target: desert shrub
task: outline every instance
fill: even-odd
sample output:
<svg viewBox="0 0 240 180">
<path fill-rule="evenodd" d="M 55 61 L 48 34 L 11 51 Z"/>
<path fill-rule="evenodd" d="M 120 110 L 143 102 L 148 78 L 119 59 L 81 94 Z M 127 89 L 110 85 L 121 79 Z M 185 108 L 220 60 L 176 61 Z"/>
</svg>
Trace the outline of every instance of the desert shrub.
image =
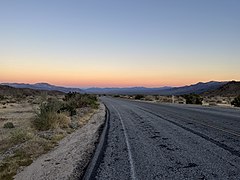
<svg viewBox="0 0 240 180">
<path fill-rule="evenodd" d="M 70 119 L 63 114 L 58 114 L 57 116 L 58 126 L 61 128 L 68 128 L 70 123 Z"/>
<path fill-rule="evenodd" d="M 146 96 L 145 99 L 147 101 L 153 101 L 152 97 L 148 96 Z"/>
<path fill-rule="evenodd" d="M 58 100 L 55 98 L 51 98 L 47 99 L 47 101 L 43 101 L 40 106 L 40 110 L 46 111 L 49 112 L 57 112 L 59 113 L 61 108 L 65 105 L 64 104 L 63 102 Z"/>
<path fill-rule="evenodd" d="M 186 104 L 202 104 L 203 99 L 200 95 L 194 94 L 190 94 L 186 95 L 182 95 L 184 96 L 182 97 L 186 99 Z"/>
<path fill-rule="evenodd" d="M 36 117 L 33 121 L 33 124 L 37 130 L 46 130 L 53 129 L 59 127 L 61 122 L 62 122 L 63 117 L 64 116 L 60 114 L 60 110 L 63 106 L 63 103 L 55 99 L 50 99 L 46 102 L 41 103 L 39 113 L 38 111 Z"/>
<path fill-rule="evenodd" d="M 77 98 L 75 97 L 79 94 L 75 92 L 70 92 L 66 94 L 64 98 L 65 101 L 69 101 L 70 99 Z"/>
<path fill-rule="evenodd" d="M 115 95 L 112 97 L 117 97 L 117 98 L 121 96 L 119 95 Z"/>
<path fill-rule="evenodd" d="M 17 172 L 20 166 L 27 166 L 31 164 L 33 162 L 29 154 L 26 152 L 22 150 L 18 150 L 16 151 L 15 151 L 13 156 L 4 158 L 1 164 L 0 165 L 0 179 L 9 180 L 14 179 L 13 176 L 16 175 Z"/>
<path fill-rule="evenodd" d="M 237 97 L 231 102 L 231 106 L 232 105 L 236 107 L 240 107 L 240 96 Z"/>
<path fill-rule="evenodd" d="M 96 95 L 92 95 L 87 94 L 80 96 L 80 100 L 79 98 L 80 102 L 79 100 L 80 107 L 85 107 L 98 108 L 97 97 Z"/>
<path fill-rule="evenodd" d="M 69 92 L 69 93 L 65 95 L 64 102 L 65 100 L 65 104 L 61 109 L 61 111 L 68 111 L 70 114 L 72 116 L 76 114 L 76 109 L 79 108 L 86 107 L 97 108 L 98 106 L 97 100 L 97 96 L 95 95 L 84 94 L 80 94 L 75 92 Z"/>
<path fill-rule="evenodd" d="M 11 133 L 10 137 L 10 141 L 15 144 L 22 143 L 32 138 L 32 134 L 28 133 L 26 130 L 20 129 L 18 129 L 12 132 Z"/>
<path fill-rule="evenodd" d="M 12 122 L 8 122 L 4 124 L 3 127 L 4 128 L 10 128 L 8 129 L 13 128 L 15 127 L 13 123 Z"/>
<path fill-rule="evenodd" d="M 160 99 L 158 95 L 153 95 L 153 96 L 155 100 L 159 100 Z"/>
<path fill-rule="evenodd" d="M 65 107 L 65 110 L 69 112 L 70 116 L 73 116 L 77 114 L 76 107 L 72 106 L 71 104 L 67 104 Z"/>
<path fill-rule="evenodd" d="M 53 129 L 57 127 L 57 113 L 53 112 L 44 111 L 40 111 L 42 112 L 38 114 L 36 118 L 33 122 L 34 125 L 37 130 L 46 130 Z"/>
<path fill-rule="evenodd" d="M 0 100 L 4 100 L 5 98 L 5 96 L 1 95 L 0 96 Z"/>
<path fill-rule="evenodd" d="M 144 98 L 144 95 L 141 95 L 139 94 L 134 97 L 136 98 L 134 99 L 139 100 Z"/>
</svg>

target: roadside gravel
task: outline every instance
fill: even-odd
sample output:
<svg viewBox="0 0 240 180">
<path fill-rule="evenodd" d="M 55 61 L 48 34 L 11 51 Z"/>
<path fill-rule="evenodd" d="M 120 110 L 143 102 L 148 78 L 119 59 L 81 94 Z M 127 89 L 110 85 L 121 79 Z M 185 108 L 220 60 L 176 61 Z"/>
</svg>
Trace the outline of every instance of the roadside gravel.
<svg viewBox="0 0 240 180">
<path fill-rule="evenodd" d="M 60 180 L 71 179 L 78 179 L 82 176 L 87 165 L 95 149 L 100 134 L 100 130 L 105 121 L 105 107 L 101 102 L 98 112 L 93 115 L 87 124 L 80 129 L 76 131 L 70 135 L 66 137 L 60 142 L 58 146 L 48 153 L 41 156 L 29 166 L 15 176 L 14 179 L 19 180 L 51 180 L 56 179 Z"/>
</svg>

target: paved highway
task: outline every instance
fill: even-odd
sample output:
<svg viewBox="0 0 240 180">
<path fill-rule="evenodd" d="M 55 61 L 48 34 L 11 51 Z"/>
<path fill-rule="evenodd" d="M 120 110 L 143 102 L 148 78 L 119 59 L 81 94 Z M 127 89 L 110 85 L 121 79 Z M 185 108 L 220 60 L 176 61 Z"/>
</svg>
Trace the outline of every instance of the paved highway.
<svg viewBox="0 0 240 180">
<path fill-rule="evenodd" d="M 122 179 L 137 179 L 141 180 L 168 179 L 240 179 L 240 110 L 236 109 L 213 107 L 206 107 L 191 105 L 182 105 L 160 104 L 133 101 L 114 98 L 103 97 L 102 100 L 109 110 L 109 115 L 108 128 L 106 134 L 106 142 L 103 148 L 103 155 L 99 158 L 91 175 L 91 179 Z"/>
</svg>

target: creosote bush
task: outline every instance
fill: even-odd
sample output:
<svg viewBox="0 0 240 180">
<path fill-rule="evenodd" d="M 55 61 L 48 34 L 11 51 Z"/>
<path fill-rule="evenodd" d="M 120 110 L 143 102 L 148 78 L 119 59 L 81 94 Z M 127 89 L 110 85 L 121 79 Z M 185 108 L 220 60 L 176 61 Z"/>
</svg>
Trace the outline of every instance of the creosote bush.
<svg viewBox="0 0 240 180">
<path fill-rule="evenodd" d="M 76 115 L 76 109 L 78 108 L 87 107 L 96 108 L 98 107 L 97 98 L 95 95 L 84 94 L 80 94 L 75 92 L 71 92 L 67 94 L 66 94 L 62 102 L 56 99 L 48 99 L 48 100 L 41 103 L 40 107 L 40 111 L 38 112 L 36 117 L 33 122 L 34 125 L 37 130 L 45 130 L 54 129 L 59 127 L 61 128 L 65 128 L 69 126 L 70 120 L 62 113 L 64 112 L 68 112 L 71 116 Z"/>
<path fill-rule="evenodd" d="M 0 100 L 4 100 L 5 98 L 5 96 L 1 95 L 0 96 Z"/>
<path fill-rule="evenodd" d="M 237 97 L 231 102 L 231 106 L 232 105 L 236 107 L 240 107 L 240 96 Z"/>
<path fill-rule="evenodd" d="M 96 95 L 82 94 L 74 92 L 69 92 L 69 93 L 65 95 L 64 102 L 65 100 L 65 106 L 60 110 L 64 111 L 68 111 L 70 114 L 72 116 L 76 114 L 76 109 L 79 108 L 86 107 L 97 108 L 98 106 L 97 100 L 97 96 Z"/>
<path fill-rule="evenodd" d="M 186 100 L 186 104 L 198 104 L 202 105 L 203 98 L 199 95 L 197 94 L 186 94 L 188 95 L 183 95 L 183 98 L 187 99 Z"/>
<path fill-rule="evenodd" d="M 14 128 L 14 124 L 12 122 L 8 122 L 4 124 L 3 127 L 4 128 L 10 128 L 8 129 L 13 128 Z"/>
<path fill-rule="evenodd" d="M 141 95 L 139 94 L 135 96 L 136 101 L 137 100 L 140 100 L 144 98 L 144 95 Z"/>
<path fill-rule="evenodd" d="M 26 131 L 22 129 L 18 129 L 14 131 L 13 131 L 10 136 L 10 141 L 15 144 L 22 143 L 32 138 L 32 134 L 31 134 Z"/>
<path fill-rule="evenodd" d="M 55 99 L 50 99 L 46 102 L 42 102 L 40 106 L 40 112 L 38 112 L 36 117 L 33 122 L 34 125 L 37 130 L 45 130 L 54 129 L 60 126 L 61 122 L 65 122 L 65 120 L 62 120 L 65 118 L 64 115 L 60 114 L 60 109 L 62 108 L 63 104 L 63 103 Z"/>
</svg>

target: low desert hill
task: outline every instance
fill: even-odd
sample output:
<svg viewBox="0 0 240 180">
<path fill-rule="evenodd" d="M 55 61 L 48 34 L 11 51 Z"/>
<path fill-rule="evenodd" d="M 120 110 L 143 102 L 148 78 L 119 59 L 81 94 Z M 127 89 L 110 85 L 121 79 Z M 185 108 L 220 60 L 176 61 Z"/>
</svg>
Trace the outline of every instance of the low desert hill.
<svg viewBox="0 0 240 180">
<path fill-rule="evenodd" d="M 208 91 L 202 94 L 205 96 L 216 96 L 231 97 L 235 97 L 240 95 L 240 81 L 231 81 L 226 84 L 214 90 Z"/>
<path fill-rule="evenodd" d="M 65 93 L 58 91 L 52 91 L 42 90 L 38 90 L 26 88 L 16 88 L 5 85 L 0 85 L 0 95 L 5 96 L 29 96 L 40 95 L 44 93 L 45 93 L 49 95 L 62 95 Z"/>
</svg>

